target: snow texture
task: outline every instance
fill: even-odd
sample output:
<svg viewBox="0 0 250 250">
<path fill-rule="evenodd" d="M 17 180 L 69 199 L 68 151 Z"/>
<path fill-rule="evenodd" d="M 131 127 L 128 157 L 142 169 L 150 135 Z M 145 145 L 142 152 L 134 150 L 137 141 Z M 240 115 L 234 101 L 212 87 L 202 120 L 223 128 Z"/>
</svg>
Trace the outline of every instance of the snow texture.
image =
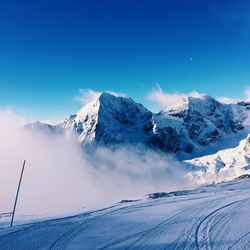
<svg viewBox="0 0 250 250">
<path fill-rule="evenodd" d="M 250 249 L 250 182 L 249 178 L 242 178 L 231 182 L 203 187 L 195 190 L 182 192 L 171 197 L 159 198 L 153 197 L 137 201 L 119 203 L 106 208 L 87 212 L 76 216 L 37 222 L 23 225 L 18 225 L 11 228 L 2 228 L 0 231 L 0 249 L 88 249 L 169 249 Z"/>
</svg>

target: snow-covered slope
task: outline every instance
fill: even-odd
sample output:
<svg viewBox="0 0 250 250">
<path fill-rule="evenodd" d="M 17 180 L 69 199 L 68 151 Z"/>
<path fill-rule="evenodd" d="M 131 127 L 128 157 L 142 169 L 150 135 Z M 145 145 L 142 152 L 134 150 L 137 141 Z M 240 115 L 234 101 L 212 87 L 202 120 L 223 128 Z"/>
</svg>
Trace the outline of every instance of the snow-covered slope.
<svg viewBox="0 0 250 250">
<path fill-rule="evenodd" d="M 238 146 L 234 148 L 219 151 L 215 154 L 210 155 L 185 161 L 188 170 L 192 170 L 189 175 L 194 178 L 196 182 L 200 182 L 202 183 L 207 182 L 211 182 L 226 181 L 234 179 L 234 178 L 244 174 L 250 174 L 250 134 L 248 137 L 240 142 Z"/>
<path fill-rule="evenodd" d="M 80 249 L 138 249 L 153 249 L 157 250 L 166 249 L 170 250 L 179 249 L 185 250 L 194 249 L 222 249 L 230 249 L 234 250 L 250 248 L 250 235 L 249 231 L 250 225 L 250 179 L 244 179 L 208 187 L 204 187 L 180 196 L 176 196 L 158 199 L 151 199 L 138 201 L 127 203 L 120 203 L 109 207 L 94 211 L 89 211 L 80 215 L 17 226 L 10 228 L 0 229 L 0 248 L 3 249 Z"/>
</svg>

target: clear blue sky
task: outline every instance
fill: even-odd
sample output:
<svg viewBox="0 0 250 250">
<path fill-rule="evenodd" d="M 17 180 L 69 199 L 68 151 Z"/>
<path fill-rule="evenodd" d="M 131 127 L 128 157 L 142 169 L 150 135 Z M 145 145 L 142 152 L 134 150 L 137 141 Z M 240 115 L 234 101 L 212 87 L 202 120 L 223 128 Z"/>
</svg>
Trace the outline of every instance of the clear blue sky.
<svg viewBox="0 0 250 250">
<path fill-rule="evenodd" d="M 0 3 L 0 106 L 10 106 L 15 110 L 23 115 L 40 119 L 58 119 L 75 112 L 80 108 L 80 104 L 74 101 L 74 97 L 80 88 L 91 88 L 98 91 L 111 90 L 126 93 L 137 101 L 147 104 L 145 96 L 158 82 L 166 92 L 188 92 L 194 90 L 207 93 L 214 96 L 225 96 L 242 98 L 244 88 L 250 84 L 250 0 L 150 0 L 62 0 L 58 1 L 48 0 L 17 1 L 7 0 Z"/>
</svg>

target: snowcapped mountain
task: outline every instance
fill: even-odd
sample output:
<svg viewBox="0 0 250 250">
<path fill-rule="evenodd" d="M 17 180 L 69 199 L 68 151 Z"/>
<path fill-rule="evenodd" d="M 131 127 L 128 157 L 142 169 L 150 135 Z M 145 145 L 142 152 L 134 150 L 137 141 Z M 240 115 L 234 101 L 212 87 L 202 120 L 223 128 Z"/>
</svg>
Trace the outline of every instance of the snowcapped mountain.
<svg viewBox="0 0 250 250">
<path fill-rule="evenodd" d="M 241 175 L 250 174 L 250 135 L 248 135 L 246 139 L 240 141 L 239 145 L 237 147 L 218 151 L 216 154 L 208 155 L 206 156 L 185 161 L 186 166 L 188 170 L 192 170 L 189 174 L 190 178 L 195 178 L 196 181 L 202 183 L 207 182 L 211 182 L 226 181 L 231 180 Z"/>
<path fill-rule="evenodd" d="M 28 130 L 39 130 L 55 133 L 63 133 L 63 130 L 58 126 L 54 126 L 46 123 L 42 123 L 38 121 L 37 121 L 33 123 L 26 124 L 24 128 Z"/>
<path fill-rule="evenodd" d="M 152 113 L 140 104 L 136 103 L 131 98 L 117 97 L 107 93 L 102 93 L 99 98 L 84 106 L 76 115 L 72 116 L 61 123 L 59 126 L 66 129 L 71 132 L 76 131 L 79 135 L 80 141 L 84 144 L 111 145 L 115 145 L 123 143 L 144 144 L 147 136 L 152 127 Z"/>
<path fill-rule="evenodd" d="M 199 98 L 189 97 L 184 98 L 182 102 L 170 108 L 161 114 L 166 115 L 173 117 L 180 121 L 181 125 L 182 137 L 186 137 L 190 144 L 187 152 L 191 152 L 192 147 L 198 150 L 205 150 L 200 146 L 206 146 L 210 144 L 215 143 L 221 140 L 231 134 L 234 134 L 244 129 L 244 123 L 248 116 L 248 106 L 240 105 L 226 105 L 219 102 L 215 99 L 207 95 L 205 95 Z"/>
<path fill-rule="evenodd" d="M 140 104 L 136 103 L 130 98 L 118 97 L 108 93 L 102 93 L 98 98 L 84 106 L 77 114 L 69 117 L 55 127 L 56 128 L 65 130 L 69 135 L 76 132 L 79 135 L 79 139 L 82 144 L 96 146 L 103 145 L 107 146 L 128 145 L 141 145 L 145 146 L 169 153 L 176 153 L 181 158 L 189 158 L 196 153 L 205 155 L 207 148 L 213 146 L 217 149 L 217 144 L 221 143 L 228 137 L 234 135 L 238 136 L 239 132 L 245 131 L 247 121 L 250 107 L 250 103 L 244 102 L 229 105 L 220 103 L 215 99 L 207 95 L 201 96 L 200 98 L 188 97 L 184 98 L 181 102 L 172 107 L 157 114 L 153 113 Z"/>
</svg>

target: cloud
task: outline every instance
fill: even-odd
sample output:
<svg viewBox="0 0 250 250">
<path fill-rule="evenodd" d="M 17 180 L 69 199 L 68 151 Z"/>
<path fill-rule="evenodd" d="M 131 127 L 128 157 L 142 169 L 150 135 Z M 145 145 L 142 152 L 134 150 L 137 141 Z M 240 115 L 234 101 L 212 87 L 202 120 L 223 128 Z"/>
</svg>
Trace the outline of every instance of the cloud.
<svg viewBox="0 0 250 250">
<path fill-rule="evenodd" d="M 184 173 L 178 162 L 168 156 L 145 150 L 137 150 L 130 148 L 120 148 L 115 151 L 104 148 L 100 148 L 91 154 L 83 149 L 79 144 L 77 135 L 71 137 L 61 134 L 53 134 L 47 130 L 28 130 L 23 128 L 24 119 L 17 116 L 12 111 L 0 110 L 0 157 L 1 161 L 0 170 L 0 195 L 1 199 L 0 212 L 9 212 L 12 208 L 23 159 L 27 161 L 17 208 L 17 216 L 32 215 L 46 216 L 56 214 L 77 212 L 85 207 L 101 206 L 119 201 L 123 199 L 131 199 L 140 198 L 148 193 L 186 188 L 189 184 L 184 177 Z"/>
<path fill-rule="evenodd" d="M 92 90 L 93 89 L 80 89 L 79 91 L 79 95 L 75 96 L 75 100 L 80 103 L 83 104 L 83 105 L 91 102 L 98 98 L 101 94 L 101 92 L 97 92 Z"/>
<path fill-rule="evenodd" d="M 147 99 L 152 103 L 159 107 L 159 108 L 164 109 L 168 108 L 176 104 L 182 100 L 182 98 L 186 97 L 187 96 L 191 96 L 195 98 L 199 98 L 205 95 L 206 94 L 195 91 L 190 92 L 186 93 L 170 93 L 164 92 L 159 84 L 157 84 L 155 88 L 150 92 L 147 95 Z M 241 99 L 239 98 L 231 98 L 223 96 L 222 96 L 215 98 L 220 102 L 226 104 L 235 104 L 241 101 Z M 250 87 L 246 87 L 244 91 L 244 100 L 250 101 Z"/>
<path fill-rule="evenodd" d="M 75 99 L 78 102 L 84 105 L 93 101 L 97 99 L 98 99 L 102 92 L 95 91 L 91 89 L 80 89 L 79 91 L 79 95 L 75 96 L 74 100 Z M 113 91 L 105 91 L 103 92 L 109 93 L 117 97 L 119 96 L 123 97 L 127 97 L 127 95 L 126 94 Z"/>
<path fill-rule="evenodd" d="M 165 109 L 170 107 L 176 104 L 182 100 L 183 97 L 190 96 L 197 98 L 202 97 L 204 94 L 194 91 L 187 93 L 168 93 L 164 92 L 159 84 L 157 84 L 155 89 L 154 89 L 149 93 L 147 95 L 147 99 L 151 102 L 156 105 L 160 108 Z"/>
<path fill-rule="evenodd" d="M 242 101 L 241 99 L 237 98 L 220 97 L 219 98 L 218 96 L 217 100 L 222 103 L 227 104 L 234 104 L 239 102 Z M 249 101 L 250 101 L 250 87 L 246 87 L 244 91 L 244 100 Z"/>
<path fill-rule="evenodd" d="M 63 119 L 58 120 L 60 119 L 48 119 L 44 120 L 38 120 L 42 123 L 52 125 L 56 125 L 60 123 L 62 120 Z"/>
<path fill-rule="evenodd" d="M 25 118 L 20 116 L 19 116 L 13 112 L 11 108 L 7 106 L 8 107 L 0 107 L 0 115 L 1 113 L 0 120 L 0 126 L 5 129 L 5 125 L 8 128 L 12 128 L 12 124 L 14 127 L 18 125 L 19 127 L 23 126 L 28 123 L 34 122 L 34 120 Z M 7 122 L 8 120 L 8 124 Z"/>
<path fill-rule="evenodd" d="M 233 98 L 223 97 L 224 96 L 216 98 L 218 101 L 224 104 L 235 104 L 239 102 L 241 100 L 237 98 Z"/>
<path fill-rule="evenodd" d="M 109 90 L 110 91 L 103 91 L 117 97 L 128 97 L 127 94 L 119 92 L 117 92 Z"/>
<path fill-rule="evenodd" d="M 88 169 L 80 167 L 84 164 L 84 160 L 81 156 L 80 150 L 77 143 L 74 138 L 69 139 L 64 136 L 52 135 L 45 132 L 33 131 L 28 131 L 23 128 L 22 117 L 21 119 L 11 112 L 2 110 L 0 113 L 0 136 L 1 140 L 0 149 L 0 156 L 2 163 L 0 167 L 1 172 L 0 179 L 0 197 L 2 197 L 0 207 L 0 211 L 11 211 L 12 207 L 21 166 L 23 160 L 27 159 L 27 165 L 25 171 L 17 209 L 17 214 L 34 214 L 59 213 L 69 211 L 76 211 L 85 206 L 87 200 L 88 206 L 95 201 L 91 197 L 92 195 L 99 199 L 97 190 L 90 182 Z"/>
<path fill-rule="evenodd" d="M 246 87 L 244 92 L 245 98 L 248 102 L 250 99 L 250 87 Z"/>
</svg>

